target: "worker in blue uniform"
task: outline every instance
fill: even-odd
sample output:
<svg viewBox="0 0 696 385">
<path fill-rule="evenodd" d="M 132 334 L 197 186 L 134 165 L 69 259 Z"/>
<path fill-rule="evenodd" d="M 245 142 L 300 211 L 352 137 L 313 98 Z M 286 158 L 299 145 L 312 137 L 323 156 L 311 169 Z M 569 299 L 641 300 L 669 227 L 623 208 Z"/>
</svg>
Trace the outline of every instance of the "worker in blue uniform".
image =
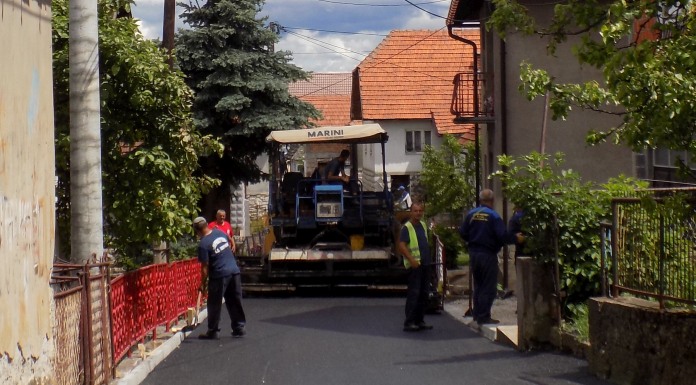
<svg viewBox="0 0 696 385">
<path fill-rule="evenodd" d="M 470 257 L 470 266 L 472 270 L 473 282 L 473 318 L 479 325 L 500 323 L 491 317 L 491 309 L 497 293 L 498 261 L 497 255 L 501 248 L 508 242 L 509 238 L 505 225 L 500 215 L 493 209 L 494 201 L 494 192 L 489 189 L 484 189 L 479 193 L 480 206 L 469 211 L 459 229 L 460 235 L 467 244 Z"/>
</svg>

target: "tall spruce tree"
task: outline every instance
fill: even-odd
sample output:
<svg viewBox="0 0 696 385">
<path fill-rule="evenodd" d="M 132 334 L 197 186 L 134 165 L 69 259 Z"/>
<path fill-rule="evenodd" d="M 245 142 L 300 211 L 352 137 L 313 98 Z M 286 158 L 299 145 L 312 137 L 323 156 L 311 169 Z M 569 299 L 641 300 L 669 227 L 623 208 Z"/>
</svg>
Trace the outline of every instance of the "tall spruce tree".
<svg viewBox="0 0 696 385">
<path fill-rule="evenodd" d="M 186 75 L 189 86 L 194 90 L 195 98 L 193 106 L 194 124 L 204 133 L 217 136 L 224 145 L 223 157 L 211 156 L 201 158 L 201 165 L 205 173 L 221 180 L 223 184 L 203 201 L 204 214 L 213 214 L 216 208 L 228 206 L 231 193 L 230 187 L 243 182 L 256 182 L 260 180 L 261 172 L 255 161 L 266 147 L 265 138 L 272 130 L 303 128 L 311 126 L 310 119 L 319 117 L 319 112 L 310 104 L 304 102 L 288 93 L 288 84 L 295 81 L 307 79 L 308 73 L 291 63 L 291 54 L 285 51 L 274 52 L 273 48 L 278 39 L 277 35 L 265 25 L 267 19 L 257 16 L 264 2 L 260 0 L 208 0 L 203 6 L 196 3 L 183 4 L 184 10 L 182 18 L 192 28 L 179 31 L 176 43 L 176 53 L 179 66 Z"/>
</svg>

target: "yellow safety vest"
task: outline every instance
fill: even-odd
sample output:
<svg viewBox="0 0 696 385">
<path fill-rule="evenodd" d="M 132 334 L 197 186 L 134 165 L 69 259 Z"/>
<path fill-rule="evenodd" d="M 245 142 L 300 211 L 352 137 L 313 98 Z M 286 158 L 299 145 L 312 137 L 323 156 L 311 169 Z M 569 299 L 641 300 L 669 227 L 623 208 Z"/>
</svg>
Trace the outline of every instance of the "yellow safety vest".
<svg viewBox="0 0 696 385">
<path fill-rule="evenodd" d="M 420 250 L 417 236 L 415 230 L 410 220 L 404 225 L 407 229 L 409 234 L 409 242 L 408 247 L 411 254 L 416 260 L 420 262 Z M 424 230 L 426 239 L 428 239 L 427 226 L 425 222 L 421 220 L 420 222 Z M 410 268 L 410 263 L 408 259 L 404 257 L 404 265 L 406 268 Z"/>
</svg>

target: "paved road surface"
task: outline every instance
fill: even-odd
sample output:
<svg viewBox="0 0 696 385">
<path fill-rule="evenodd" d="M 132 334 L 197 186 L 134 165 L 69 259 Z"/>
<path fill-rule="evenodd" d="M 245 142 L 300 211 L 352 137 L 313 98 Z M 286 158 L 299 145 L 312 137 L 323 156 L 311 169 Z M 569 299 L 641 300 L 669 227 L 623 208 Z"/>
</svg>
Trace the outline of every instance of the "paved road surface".
<svg viewBox="0 0 696 385">
<path fill-rule="evenodd" d="M 587 372 L 587 362 L 566 355 L 553 353 L 521 353 L 483 338 L 446 313 L 426 317 L 427 321 L 435 326 L 434 330 L 415 333 L 401 331 L 404 299 L 391 297 L 333 298 L 294 298 L 245 298 L 245 308 L 248 318 L 247 337 L 235 340 L 230 336 L 229 320 L 223 310 L 221 340 L 207 341 L 197 339 L 198 334 L 206 330 L 203 324 L 148 376 L 144 384 L 204 384 L 333 385 L 380 384 L 408 385 L 471 384 L 483 385 L 576 384 L 591 385 L 608 383 L 597 379 Z"/>
</svg>

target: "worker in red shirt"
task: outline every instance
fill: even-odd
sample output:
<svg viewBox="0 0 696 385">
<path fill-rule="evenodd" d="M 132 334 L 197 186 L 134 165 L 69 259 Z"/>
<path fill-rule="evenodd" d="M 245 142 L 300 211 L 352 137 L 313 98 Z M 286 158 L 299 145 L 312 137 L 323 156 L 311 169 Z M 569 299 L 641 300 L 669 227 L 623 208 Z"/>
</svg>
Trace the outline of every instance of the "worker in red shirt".
<svg viewBox="0 0 696 385">
<path fill-rule="evenodd" d="M 227 235 L 229 239 L 232 252 L 234 253 L 236 250 L 236 245 L 234 239 L 234 231 L 231 225 L 226 219 L 226 211 L 221 209 L 216 212 L 216 220 L 209 223 L 208 226 L 209 229 L 218 229 Z"/>
</svg>

